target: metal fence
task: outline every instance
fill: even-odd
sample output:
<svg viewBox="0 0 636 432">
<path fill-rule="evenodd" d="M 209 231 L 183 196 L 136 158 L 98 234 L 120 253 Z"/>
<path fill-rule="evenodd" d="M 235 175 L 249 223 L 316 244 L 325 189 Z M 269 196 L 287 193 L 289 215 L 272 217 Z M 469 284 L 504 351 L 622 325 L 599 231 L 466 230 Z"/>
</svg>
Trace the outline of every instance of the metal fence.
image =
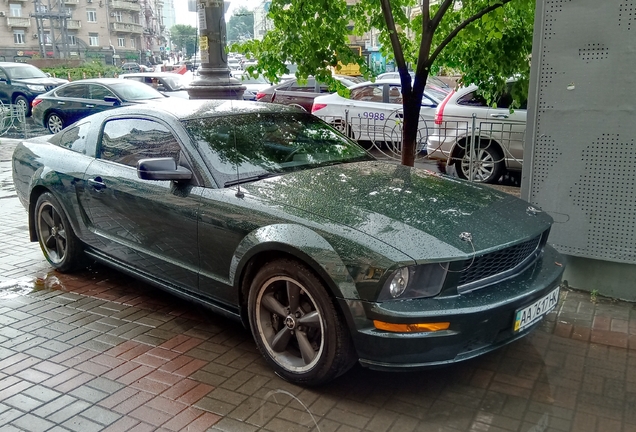
<svg viewBox="0 0 636 432">
<path fill-rule="evenodd" d="M 469 118 L 452 116 L 455 120 L 444 121 L 439 124 L 419 116 L 415 153 L 415 162 L 436 161 L 451 174 L 455 172 L 460 177 L 479 182 L 489 180 L 489 175 L 504 175 L 507 170 L 520 171 L 522 167 L 523 150 L 525 138 L 525 121 L 508 120 L 504 121 L 485 121 L 474 114 Z M 395 110 L 388 115 L 364 118 L 356 116 L 349 116 L 349 112 L 345 110 L 345 116 L 319 116 L 324 120 L 348 136 L 366 144 L 375 153 L 394 160 L 402 160 L 402 142 L 403 120 L 402 110 Z M 475 146 L 470 145 L 475 142 Z"/>
<path fill-rule="evenodd" d="M 29 135 L 24 108 L 22 105 L 10 104 L 3 104 L 0 100 L 0 136 L 13 135 L 23 138 L 27 138 Z"/>
</svg>

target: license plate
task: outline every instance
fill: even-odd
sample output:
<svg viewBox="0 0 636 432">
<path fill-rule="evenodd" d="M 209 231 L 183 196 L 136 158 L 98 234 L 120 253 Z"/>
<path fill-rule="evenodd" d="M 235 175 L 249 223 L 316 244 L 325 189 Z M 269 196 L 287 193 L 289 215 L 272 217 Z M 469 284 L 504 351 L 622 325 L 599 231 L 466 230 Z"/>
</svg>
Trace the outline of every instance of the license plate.
<svg viewBox="0 0 636 432">
<path fill-rule="evenodd" d="M 514 325 L 514 331 L 518 332 L 532 325 L 538 321 L 544 316 L 555 308 L 558 302 L 559 296 L 559 286 L 556 289 L 532 304 L 516 311 Z"/>
</svg>

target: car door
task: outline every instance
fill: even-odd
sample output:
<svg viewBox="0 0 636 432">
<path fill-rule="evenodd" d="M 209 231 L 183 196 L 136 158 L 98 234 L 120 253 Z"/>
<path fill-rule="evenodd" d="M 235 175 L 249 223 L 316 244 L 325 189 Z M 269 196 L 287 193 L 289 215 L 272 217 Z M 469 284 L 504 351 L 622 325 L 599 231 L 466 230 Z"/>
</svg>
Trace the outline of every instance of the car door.
<svg viewBox="0 0 636 432">
<path fill-rule="evenodd" d="M 71 124 L 87 116 L 87 110 L 85 106 L 88 99 L 88 86 L 83 83 L 76 83 L 63 87 L 55 92 L 55 97 L 50 98 L 50 105 L 47 110 L 49 112 L 56 112 L 62 118 L 65 125 Z"/>
<path fill-rule="evenodd" d="M 277 89 L 272 99 L 272 102 L 287 105 L 295 105 L 301 107 L 310 113 L 314 98 L 320 94 L 315 78 L 308 78 L 306 83 L 300 84 L 296 79 L 287 87 Z"/>
<path fill-rule="evenodd" d="M 141 158 L 172 157 L 180 164 L 190 167 L 188 156 L 173 130 L 164 123 L 154 118 L 116 118 L 106 119 L 99 139 L 96 158 L 85 173 L 86 191 L 82 197 L 82 204 L 87 211 L 90 227 L 102 242 L 101 250 L 124 266 L 163 281 L 173 286 L 193 291 L 197 290 L 198 278 L 199 256 L 197 248 L 197 214 L 202 190 L 195 178 L 187 182 L 143 180 L 137 176 L 136 164 Z"/>
<path fill-rule="evenodd" d="M 115 107 L 114 102 L 108 102 L 104 100 L 107 97 L 119 99 L 113 92 L 106 87 L 100 84 L 88 84 L 89 92 L 89 99 L 91 100 L 86 101 L 85 106 L 87 113 L 92 114 L 97 112 L 101 112 Z"/>
<path fill-rule="evenodd" d="M 512 96 L 507 92 L 501 96 L 497 102 L 497 107 L 489 107 L 487 121 L 482 123 L 481 128 L 482 134 L 486 133 L 501 145 L 506 160 L 506 164 L 509 168 L 518 169 L 522 169 L 527 112 L 526 107 L 528 103 L 524 102 L 521 107 L 511 110 Z"/>
<path fill-rule="evenodd" d="M 381 141 L 385 141 L 385 126 L 387 122 L 387 105 L 384 101 L 388 100 L 385 92 L 389 89 L 382 83 L 373 83 L 368 85 L 352 89 L 350 93 L 350 104 L 346 107 L 349 111 L 349 118 L 353 134 L 358 140 Z"/>
</svg>

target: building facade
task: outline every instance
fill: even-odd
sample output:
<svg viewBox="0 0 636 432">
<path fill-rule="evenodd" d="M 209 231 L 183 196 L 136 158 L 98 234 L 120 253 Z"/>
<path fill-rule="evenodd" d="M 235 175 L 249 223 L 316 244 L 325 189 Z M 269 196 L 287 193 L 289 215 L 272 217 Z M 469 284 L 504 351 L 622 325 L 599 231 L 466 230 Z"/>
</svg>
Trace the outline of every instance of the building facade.
<svg viewBox="0 0 636 432">
<path fill-rule="evenodd" d="M 95 59 L 111 64 L 119 64 L 128 61 L 145 62 L 150 59 L 159 60 L 166 46 L 165 29 L 163 17 L 163 0 L 6 0 L 0 7 L 0 61 L 25 61 L 31 58 L 64 58 L 90 60 Z"/>
</svg>

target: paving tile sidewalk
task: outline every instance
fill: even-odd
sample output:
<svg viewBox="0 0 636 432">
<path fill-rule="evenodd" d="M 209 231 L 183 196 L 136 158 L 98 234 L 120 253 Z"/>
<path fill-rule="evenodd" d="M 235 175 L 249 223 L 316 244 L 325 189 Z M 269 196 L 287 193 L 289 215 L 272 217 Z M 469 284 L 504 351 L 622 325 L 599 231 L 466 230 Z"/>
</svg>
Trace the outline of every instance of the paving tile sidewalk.
<svg viewBox="0 0 636 432">
<path fill-rule="evenodd" d="M 557 309 L 528 337 L 488 355 L 455 366 L 416 373 L 393 374 L 376 372 L 357 367 L 331 384 L 317 389 L 307 389 L 285 383 L 273 374 L 259 355 L 249 333 L 236 323 L 217 316 L 196 305 L 178 299 L 103 266 L 95 265 L 82 272 L 68 275 L 52 271 L 43 258 L 37 244 L 28 242 L 26 214 L 12 191 L 9 162 L 12 142 L 0 138 L 0 244 L 5 245 L 0 251 L 0 431 L 151 431 L 211 430 L 218 431 L 337 431 L 341 432 L 462 431 L 596 431 L 636 432 L 636 309 L 634 304 L 600 298 L 593 302 L 589 294 L 564 289 Z"/>
</svg>

